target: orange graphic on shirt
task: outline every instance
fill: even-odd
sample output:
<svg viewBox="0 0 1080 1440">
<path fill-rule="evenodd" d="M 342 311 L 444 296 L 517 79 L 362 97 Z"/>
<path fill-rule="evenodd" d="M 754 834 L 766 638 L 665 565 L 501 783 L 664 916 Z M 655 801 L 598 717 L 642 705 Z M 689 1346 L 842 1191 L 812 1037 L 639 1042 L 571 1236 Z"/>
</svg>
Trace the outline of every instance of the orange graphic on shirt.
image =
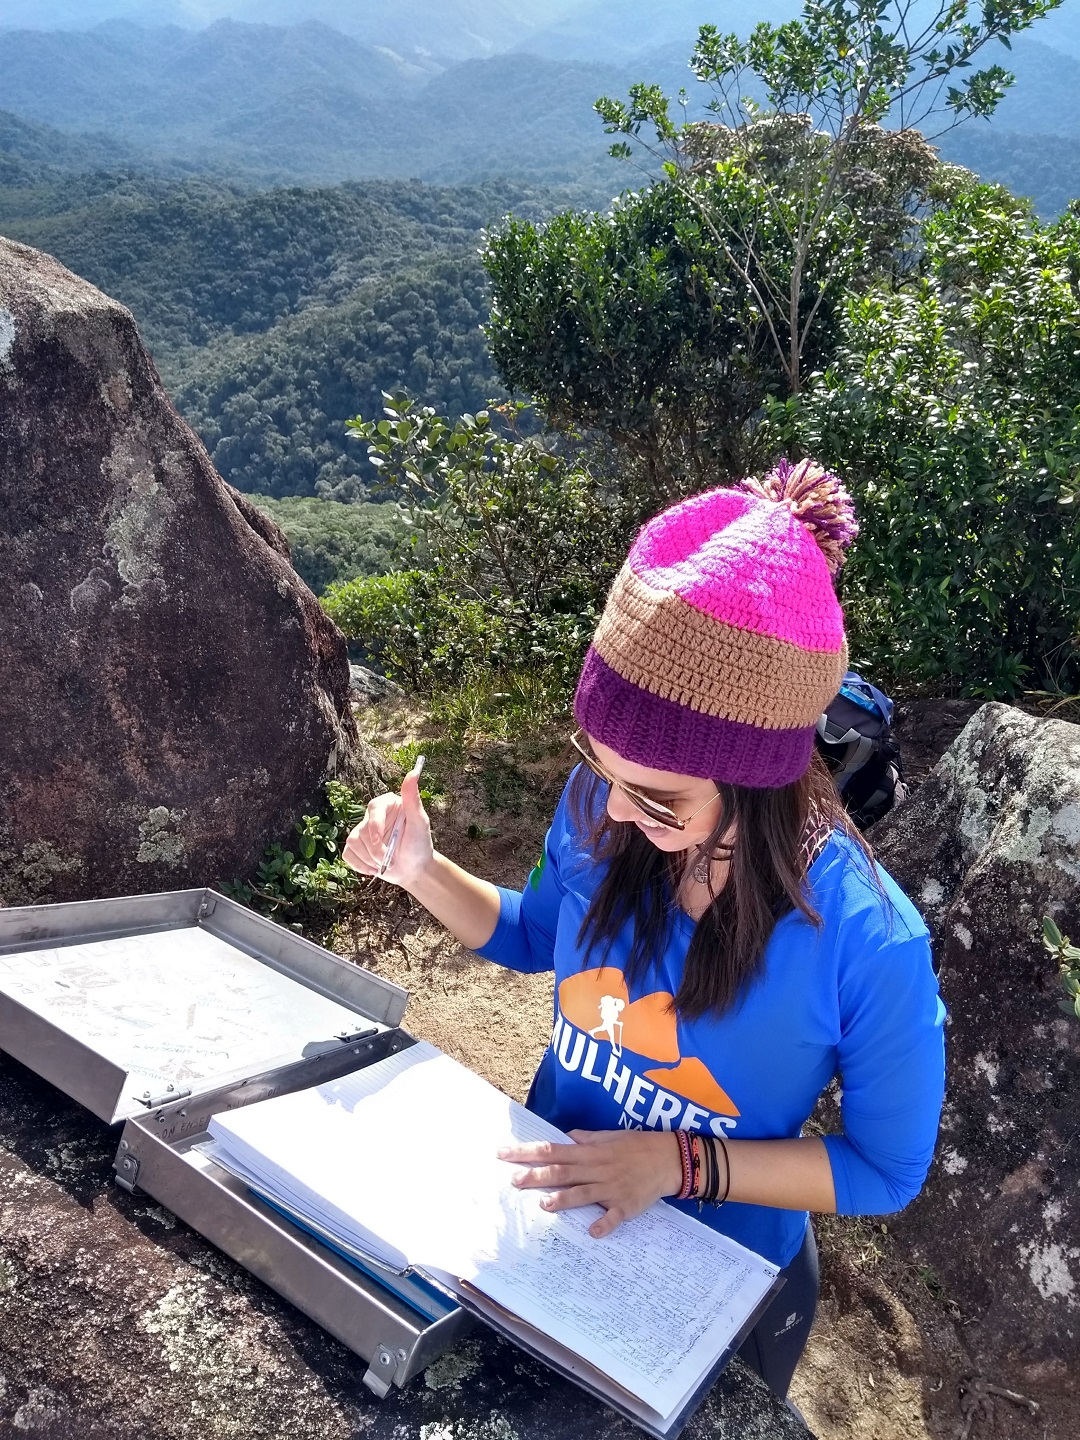
<svg viewBox="0 0 1080 1440">
<path fill-rule="evenodd" d="M 677 1062 L 680 1056 L 675 1015 L 671 1005 L 673 997 L 668 992 L 654 992 L 631 1003 L 622 971 L 611 967 L 602 967 L 596 970 L 582 971 L 564 980 L 559 987 L 559 1004 L 563 1016 L 578 1028 L 595 1038 L 605 1038 L 619 1054 L 624 1048 L 659 1062 Z"/>
<path fill-rule="evenodd" d="M 724 1090 L 720 1087 L 707 1067 L 697 1057 L 687 1057 L 672 1069 L 644 1071 L 644 1077 L 714 1113 L 738 1116 L 741 1112 Z"/>
<path fill-rule="evenodd" d="M 612 966 L 578 972 L 564 980 L 559 986 L 559 1007 L 564 1018 L 591 1037 L 609 1043 L 617 1056 L 625 1049 L 674 1068 L 645 1070 L 644 1077 L 716 1114 L 739 1116 L 738 1108 L 702 1061 L 695 1057 L 680 1058 L 673 998 L 669 992 L 653 992 L 631 1003 L 623 972 Z"/>
</svg>

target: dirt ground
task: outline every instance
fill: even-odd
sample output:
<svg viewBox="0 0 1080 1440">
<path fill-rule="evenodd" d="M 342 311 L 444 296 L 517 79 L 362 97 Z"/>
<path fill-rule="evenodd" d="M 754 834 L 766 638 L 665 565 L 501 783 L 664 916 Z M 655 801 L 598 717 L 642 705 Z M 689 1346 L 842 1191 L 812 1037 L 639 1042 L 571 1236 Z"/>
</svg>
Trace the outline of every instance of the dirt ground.
<svg viewBox="0 0 1080 1440">
<path fill-rule="evenodd" d="M 818 1319 L 791 1393 L 820 1440 L 1068 1440 L 1018 1398 L 995 1393 L 970 1373 L 963 1332 L 969 1321 L 923 1271 L 896 1251 L 886 1226 L 868 1221 L 819 1216 L 816 1226 L 822 1258 L 822 1293 Z M 551 1028 L 551 977 L 510 974 L 466 952 L 405 896 L 377 882 L 366 882 L 362 903 L 331 939 L 339 952 L 408 988 L 412 995 L 405 1022 L 413 1033 L 437 1045 L 522 1100 Z M 430 808 L 438 847 L 471 870 L 498 883 L 521 886 L 539 853 L 548 819 L 572 760 L 569 747 L 540 749 L 529 760 L 507 747 L 486 747 L 471 754 Z M 899 705 L 895 725 L 909 783 L 918 785 L 978 707 L 977 701 L 915 700 Z M 426 739 L 414 714 L 385 708 L 361 720 L 384 745 Z"/>
</svg>

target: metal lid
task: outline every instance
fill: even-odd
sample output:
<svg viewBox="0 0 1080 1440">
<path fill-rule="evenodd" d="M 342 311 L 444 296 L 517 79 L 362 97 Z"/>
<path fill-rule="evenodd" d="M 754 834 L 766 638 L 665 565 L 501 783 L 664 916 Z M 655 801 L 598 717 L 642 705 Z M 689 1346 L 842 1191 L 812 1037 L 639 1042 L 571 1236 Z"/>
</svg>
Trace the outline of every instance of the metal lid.
<svg viewBox="0 0 1080 1440">
<path fill-rule="evenodd" d="M 400 1023 L 408 993 L 211 891 L 195 890 L 168 894 L 0 910 L 0 1047 L 110 1123 L 189 1094 L 197 1095 L 235 1079 L 252 1077 L 346 1042 L 361 1031 Z"/>
</svg>

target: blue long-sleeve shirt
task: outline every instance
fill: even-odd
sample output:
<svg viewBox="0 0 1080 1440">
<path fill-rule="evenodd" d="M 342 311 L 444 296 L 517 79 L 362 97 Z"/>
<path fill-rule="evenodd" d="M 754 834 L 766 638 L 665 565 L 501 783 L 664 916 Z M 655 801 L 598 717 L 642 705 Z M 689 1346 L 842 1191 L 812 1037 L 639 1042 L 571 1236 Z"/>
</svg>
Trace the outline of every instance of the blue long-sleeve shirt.
<svg viewBox="0 0 1080 1440">
<path fill-rule="evenodd" d="M 762 974 L 723 1016 L 686 1020 L 669 1003 L 679 987 L 695 921 L 676 910 L 666 946 L 643 981 L 628 988 L 624 973 L 633 937 L 628 924 L 603 955 L 596 949 L 587 965 L 577 935 L 603 870 L 574 828 L 565 791 L 547 836 L 544 854 L 523 894 L 503 888 L 498 926 L 481 954 L 511 969 L 555 972 L 555 1017 L 552 1037 L 534 1082 L 531 1104 L 561 1129 L 678 1128 L 743 1139 L 797 1137 L 829 1080 L 841 1077 L 843 1134 L 826 1138 L 839 1213 L 885 1213 L 901 1209 L 920 1191 L 932 1157 L 944 1089 L 943 1010 L 933 972 L 927 930 L 913 905 L 879 868 L 880 889 L 859 849 L 836 831 L 808 872 L 809 898 L 824 923 L 819 931 L 797 912 L 782 917 L 768 942 Z M 782 1266 L 792 1261 L 803 1240 L 807 1213 L 730 1202 L 718 1209 L 706 1206 L 699 1218 Z M 697 1202 L 680 1202 L 695 1214 Z"/>
</svg>

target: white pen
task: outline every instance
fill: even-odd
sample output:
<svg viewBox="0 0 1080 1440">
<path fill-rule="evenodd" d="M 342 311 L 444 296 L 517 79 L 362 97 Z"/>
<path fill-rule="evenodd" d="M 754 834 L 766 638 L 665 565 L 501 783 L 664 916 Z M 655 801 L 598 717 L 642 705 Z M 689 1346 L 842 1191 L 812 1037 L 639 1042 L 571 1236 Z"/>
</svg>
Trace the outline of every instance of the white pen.
<svg viewBox="0 0 1080 1440">
<path fill-rule="evenodd" d="M 394 825 L 389 839 L 384 857 L 377 873 L 380 878 L 384 876 L 392 861 L 405 824 L 404 810 L 402 810 Z M 405 778 L 414 778 L 419 779 L 423 772 L 426 757 L 422 754 L 417 757 L 412 769 Z"/>
</svg>

